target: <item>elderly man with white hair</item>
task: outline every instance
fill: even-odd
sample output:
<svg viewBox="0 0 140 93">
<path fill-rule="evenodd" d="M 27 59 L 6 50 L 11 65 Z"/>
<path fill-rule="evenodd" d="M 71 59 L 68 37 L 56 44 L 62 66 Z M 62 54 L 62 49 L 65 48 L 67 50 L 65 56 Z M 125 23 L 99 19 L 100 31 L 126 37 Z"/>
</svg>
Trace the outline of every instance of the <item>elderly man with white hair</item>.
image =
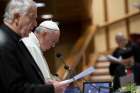
<svg viewBox="0 0 140 93">
<path fill-rule="evenodd" d="M 51 74 L 47 63 L 45 59 L 45 57 L 44 57 L 42 52 L 44 52 L 48 50 L 52 47 L 55 47 L 55 45 L 58 41 L 59 40 L 60 32 L 59 27 L 58 27 L 56 22 L 50 21 L 46 21 L 42 22 L 35 30 L 34 33 L 32 32 L 28 35 L 30 36 L 22 39 L 25 45 L 28 49 L 30 52 L 36 63 L 40 69 L 44 77 L 46 83 L 49 80 L 53 80 L 54 78 Z"/>
<path fill-rule="evenodd" d="M 37 24 L 36 20 L 37 16 L 37 8 L 35 2 L 31 0 L 10 0 L 9 4 L 7 5 L 6 10 L 4 16 L 4 23 L 1 27 L 0 25 L 0 93 L 62 93 L 64 90 L 62 86 L 61 88 L 59 82 L 53 82 L 53 84 L 47 84 L 44 82 L 44 78 L 40 70 L 36 64 L 35 65 L 35 60 L 34 60 L 29 52 L 21 40 L 21 38 L 28 36 L 28 35 L 33 29 Z"/>
<path fill-rule="evenodd" d="M 50 71 L 47 63 L 45 57 L 44 57 L 42 52 L 44 52 L 48 50 L 52 47 L 55 47 L 55 45 L 58 41 L 60 36 L 60 30 L 56 22 L 54 22 L 50 20 L 46 21 L 44 21 L 35 29 L 34 33 L 32 32 L 30 33 L 28 37 L 22 39 L 23 42 L 27 48 L 34 59 L 41 72 L 42 73 L 44 78 L 44 82 L 49 83 L 47 82 L 52 83 L 57 82 L 55 81 L 59 79 L 58 78 L 52 75 Z M 67 85 L 63 86 L 63 88 L 67 87 L 65 86 Z M 55 92 L 58 93 L 59 93 L 59 91 Z M 61 85 L 60 87 L 62 87 Z M 55 85 L 54 86 L 55 88 Z"/>
</svg>

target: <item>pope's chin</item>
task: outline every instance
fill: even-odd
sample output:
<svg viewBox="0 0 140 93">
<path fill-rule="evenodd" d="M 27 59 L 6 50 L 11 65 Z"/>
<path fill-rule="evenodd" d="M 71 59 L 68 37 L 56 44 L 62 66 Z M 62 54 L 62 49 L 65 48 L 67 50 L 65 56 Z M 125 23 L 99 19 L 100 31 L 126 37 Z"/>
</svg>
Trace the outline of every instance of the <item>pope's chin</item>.
<svg viewBox="0 0 140 93">
<path fill-rule="evenodd" d="M 43 52 L 45 52 L 49 50 L 50 48 L 51 47 L 42 49 Z"/>
</svg>

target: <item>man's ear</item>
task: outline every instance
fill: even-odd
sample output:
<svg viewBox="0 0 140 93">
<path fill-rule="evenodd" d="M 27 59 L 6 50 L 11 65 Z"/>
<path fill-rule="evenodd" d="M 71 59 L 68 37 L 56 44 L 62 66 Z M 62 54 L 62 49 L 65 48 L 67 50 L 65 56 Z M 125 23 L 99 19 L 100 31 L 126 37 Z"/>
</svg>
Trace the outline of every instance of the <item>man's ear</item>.
<svg viewBox="0 0 140 93">
<path fill-rule="evenodd" d="M 41 38 L 45 36 L 45 33 L 43 32 L 37 32 L 38 37 L 42 37 Z"/>
<path fill-rule="evenodd" d="M 20 14 L 19 13 L 15 13 L 14 15 L 14 19 L 13 20 L 16 26 L 18 26 L 20 22 L 19 19 L 20 21 Z"/>
<path fill-rule="evenodd" d="M 44 31 L 40 33 L 42 37 L 43 36 L 46 36 L 48 33 Z"/>
</svg>

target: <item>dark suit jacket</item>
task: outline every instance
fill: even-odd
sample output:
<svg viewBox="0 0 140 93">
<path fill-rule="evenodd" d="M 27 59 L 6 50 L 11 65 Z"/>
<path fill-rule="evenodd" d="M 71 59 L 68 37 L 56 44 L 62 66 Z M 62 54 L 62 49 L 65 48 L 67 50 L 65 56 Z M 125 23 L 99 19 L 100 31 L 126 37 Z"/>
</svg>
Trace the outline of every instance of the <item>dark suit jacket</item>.
<svg viewBox="0 0 140 93">
<path fill-rule="evenodd" d="M 113 82 L 113 86 L 114 90 L 115 90 L 121 87 L 120 84 L 120 79 L 118 79 L 122 76 L 126 75 L 125 69 L 126 69 L 124 65 L 123 64 L 115 63 L 111 63 L 109 67 L 109 71 L 112 76 L 114 76 Z M 113 56 L 117 58 L 119 58 L 121 55 L 122 59 L 126 59 L 130 57 L 130 50 L 129 46 L 131 46 L 131 42 L 128 42 L 128 44 L 126 44 L 125 48 L 116 48 L 112 55 Z"/>
<path fill-rule="evenodd" d="M 34 60 L 30 54 L 27 49 L 24 45 L 20 40 L 21 37 L 19 36 L 13 31 L 5 25 L 4 25 L 0 27 L 0 93 L 54 93 L 54 89 L 53 85 L 45 85 L 43 76 L 39 69 L 35 63 Z"/>
<path fill-rule="evenodd" d="M 136 85 L 140 85 L 140 42 L 136 41 L 137 42 L 132 42 L 131 46 L 128 48 L 130 48 L 131 56 L 133 56 L 134 60 L 134 65 L 132 66 L 132 70 L 134 74 L 134 78 L 135 82 Z"/>
<path fill-rule="evenodd" d="M 119 88 L 121 87 L 120 84 L 120 79 L 118 79 L 122 76 L 126 75 L 125 70 L 125 66 L 123 64 L 117 63 L 111 63 L 109 67 L 109 69 L 110 75 L 114 76 L 113 81 L 113 91 L 115 91 Z M 125 49 L 117 48 L 116 49 L 113 53 L 112 56 L 115 56 L 113 57 L 119 58 L 121 56 L 124 60 L 125 58 L 125 54 L 126 56 L 125 52 L 126 50 Z"/>
</svg>

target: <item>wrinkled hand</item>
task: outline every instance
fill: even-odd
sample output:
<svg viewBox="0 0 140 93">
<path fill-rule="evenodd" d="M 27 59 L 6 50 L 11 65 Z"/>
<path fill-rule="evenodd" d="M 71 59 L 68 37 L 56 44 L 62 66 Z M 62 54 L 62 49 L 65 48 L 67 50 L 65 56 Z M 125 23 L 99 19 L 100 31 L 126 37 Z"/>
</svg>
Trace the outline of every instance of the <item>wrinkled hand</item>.
<svg viewBox="0 0 140 93">
<path fill-rule="evenodd" d="M 60 82 L 58 81 L 53 80 L 50 80 L 46 83 L 49 84 L 53 84 L 53 85 L 55 89 L 55 93 L 64 93 L 65 90 L 68 85 L 69 84 L 60 84 Z"/>
</svg>

